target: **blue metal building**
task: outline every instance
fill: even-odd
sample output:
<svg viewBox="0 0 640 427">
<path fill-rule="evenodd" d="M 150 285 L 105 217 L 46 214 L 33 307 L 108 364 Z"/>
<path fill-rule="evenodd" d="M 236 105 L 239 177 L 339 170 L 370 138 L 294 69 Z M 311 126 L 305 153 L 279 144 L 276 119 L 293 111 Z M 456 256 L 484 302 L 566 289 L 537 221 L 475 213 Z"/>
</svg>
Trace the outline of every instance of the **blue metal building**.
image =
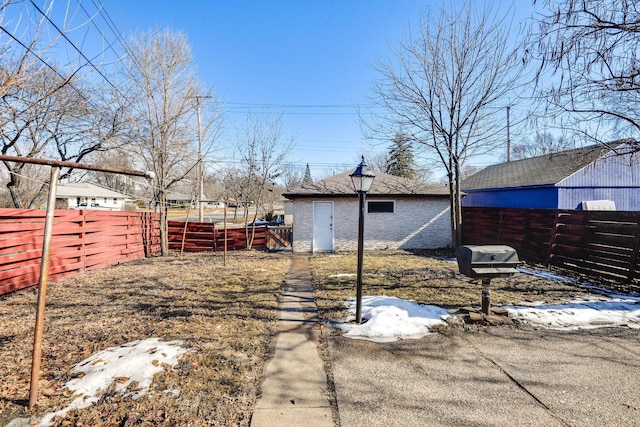
<svg viewBox="0 0 640 427">
<path fill-rule="evenodd" d="M 615 210 L 630 211 L 640 211 L 640 161 L 638 153 L 633 153 L 633 148 L 637 148 L 638 142 L 626 140 L 604 145 L 591 146 L 520 160 L 490 166 L 462 181 L 462 190 L 466 195 L 462 200 L 462 206 L 509 208 L 560 209 L 582 209 L 593 201 L 608 201 L 609 205 L 615 205 Z"/>
</svg>

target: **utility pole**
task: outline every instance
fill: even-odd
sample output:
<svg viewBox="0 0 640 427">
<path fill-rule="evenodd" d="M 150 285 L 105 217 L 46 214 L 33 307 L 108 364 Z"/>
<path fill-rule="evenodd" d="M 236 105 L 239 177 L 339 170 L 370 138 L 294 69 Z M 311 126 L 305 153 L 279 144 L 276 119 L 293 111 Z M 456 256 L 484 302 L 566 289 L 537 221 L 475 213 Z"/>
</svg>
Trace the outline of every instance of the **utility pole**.
<svg viewBox="0 0 640 427">
<path fill-rule="evenodd" d="M 510 149 L 511 151 L 510 131 L 510 106 L 507 106 L 507 163 L 511 161 Z"/>
<path fill-rule="evenodd" d="M 204 222 L 204 206 L 203 202 L 204 174 L 204 168 L 202 154 L 203 140 L 201 126 L 201 99 L 212 98 L 211 96 L 202 95 L 198 95 L 192 97 L 196 99 L 197 105 L 198 136 L 198 159 L 196 167 L 198 196 L 197 202 L 198 204 L 198 210 L 199 214 L 198 219 L 199 222 Z"/>
</svg>

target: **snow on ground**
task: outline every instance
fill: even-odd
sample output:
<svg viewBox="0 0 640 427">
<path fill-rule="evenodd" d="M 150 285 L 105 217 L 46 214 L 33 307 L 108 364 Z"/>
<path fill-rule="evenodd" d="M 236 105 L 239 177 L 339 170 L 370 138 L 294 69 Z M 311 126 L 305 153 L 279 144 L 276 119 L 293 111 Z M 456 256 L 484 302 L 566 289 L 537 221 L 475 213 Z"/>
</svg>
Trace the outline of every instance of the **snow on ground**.
<svg viewBox="0 0 640 427">
<path fill-rule="evenodd" d="M 88 407 L 98 401 L 101 394 L 115 383 L 117 391 L 136 399 L 146 394 L 155 374 L 164 370 L 163 365 L 175 366 L 180 356 L 187 351 L 181 345 L 181 341 L 162 342 L 155 337 L 104 350 L 79 363 L 71 372 L 77 376 L 64 386 L 75 392 L 76 397 L 68 407 L 46 415 L 39 423 L 40 427 L 50 426 L 56 416 L 63 416 L 72 409 Z M 512 318 L 534 326 L 558 329 L 572 329 L 623 326 L 640 329 L 640 297 L 616 294 L 587 285 L 579 285 L 588 287 L 596 294 L 592 299 L 551 305 L 541 303 L 517 306 L 504 306 Z M 360 325 L 349 323 L 355 318 L 351 316 L 343 322 L 336 322 L 332 326 L 344 331 L 344 337 L 382 342 L 394 341 L 398 339 L 416 339 L 432 333 L 433 328 L 444 323 L 450 315 L 444 308 L 383 296 L 367 296 L 362 298 L 362 317 L 365 322 Z M 547 272 L 520 268 L 520 272 L 559 281 L 573 281 Z M 30 426 L 29 419 L 16 419 L 7 426 L 13 427 Z M 349 311 L 355 315 L 356 302 L 353 297 L 346 302 Z M 127 392 L 127 387 L 134 381 L 138 382 L 138 389 Z M 179 390 L 164 390 L 168 393 L 179 395 Z"/>
<path fill-rule="evenodd" d="M 583 301 L 574 301 L 563 304 L 537 304 L 530 306 L 504 306 L 512 319 L 516 319 L 532 326 L 571 330 L 603 327 L 626 326 L 630 328 L 640 328 L 640 297 L 602 297 Z"/>
<path fill-rule="evenodd" d="M 422 305 L 392 297 L 378 296 L 368 296 L 362 298 L 362 318 L 367 321 L 360 325 L 350 324 L 349 321 L 356 317 L 352 316 L 343 323 L 333 325 L 345 332 L 344 336 L 356 339 L 366 339 L 377 342 L 385 342 L 394 341 L 400 338 L 407 339 L 417 339 L 429 334 L 431 328 L 443 324 L 445 319 L 451 315 L 444 308 L 428 305 Z M 347 301 L 348 310 L 355 314 L 357 301 L 353 298 Z"/>
<path fill-rule="evenodd" d="M 588 288 L 597 295 L 590 299 L 550 305 L 542 303 L 518 306 L 504 306 L 511 318 L 536 327 L 571 330 L 604 327 L 625 326 L 631 328 L 640 328 L 640 297 L 633 295 L 621 295 L 587 285 L 579 285 Z M 420 338 L 430 333 L 430 329 L 442 324 L 450 314 L 441 307 L 417 304 L 413 302 L 384 296 L 368 296 L 362 298 L 362 312 L 363 324 L 357 325 L 353 323 L 354 315 L 341 322 L 333 323 L 334 328 L 344 331 L 344 336 L 356 339 L 365 339 L 377 342 L 387 342 L 402 339 Z M 551 280 L 569 282 L 573 280 L 549 272 L 520 268 L 520 272 Z M 346 304 L 351 314 L 356 312 L 356 299 L 349 299 Z"/>
<path fill-rule="evenodd" d="M 71 410 L 89 407 L 98 401 L 101 395 L 115 383 L 116 392 L 130 396 L 134 399 L 139 398 L 146 394 L 152 382 L 154 374 L 164 371 L 163 365 L 176 365 L 180 356 L 187 351 L 181 345 L 182 341 L 172 341 L 164 342 L 155 337 L 128 343 L 118 347 L 108 348 L 93 355 L 76 365 L 71 373 L 76 377 L 66 383 L 65 387 L 73 391 L 76 397 L 68 407 L 45 415 L 40 421 L 38 427 L 44 427 L 51 426 L 56 416 L 63 416 Z M 17 419 L 8 425 L 13 427 L 30 425 L 28 419 Z M 128 386 L 135 381 L 138 387 L 133 391 L 127 391 Z M 176 390 L 169 390 L 168 393 L 176 393 Z"/>
</svg>

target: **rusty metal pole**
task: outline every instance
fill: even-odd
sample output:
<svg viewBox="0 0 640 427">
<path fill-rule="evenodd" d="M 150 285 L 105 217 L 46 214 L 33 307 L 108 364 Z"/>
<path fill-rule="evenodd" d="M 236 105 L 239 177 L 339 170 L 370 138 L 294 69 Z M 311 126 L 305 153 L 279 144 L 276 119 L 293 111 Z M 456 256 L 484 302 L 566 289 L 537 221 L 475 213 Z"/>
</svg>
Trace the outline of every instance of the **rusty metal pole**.
<svg viewBox="0 0 640 427">
<path fill-rule="evenodd" d="M 51 168 L 47 208 L 44 231 L 38 293 L 36 320 L 34 339 L 32 365 L 30 385 L 29 406 L 31 410 L 37 401 L 39 384 L 42 347 L 42 341 L 44 325 L 44 319 L 50 257 L 50 251 L 54 217 L 57 187 L 60 171 L 59 167 L 55 166 Z"/>
<path fill-rule="evenodd" d="M 487 278 L 486 279 L 482 279 L 482 313 L 486 315 L 490 314 L 490 280 L 492 279 Z"/>
</svg>

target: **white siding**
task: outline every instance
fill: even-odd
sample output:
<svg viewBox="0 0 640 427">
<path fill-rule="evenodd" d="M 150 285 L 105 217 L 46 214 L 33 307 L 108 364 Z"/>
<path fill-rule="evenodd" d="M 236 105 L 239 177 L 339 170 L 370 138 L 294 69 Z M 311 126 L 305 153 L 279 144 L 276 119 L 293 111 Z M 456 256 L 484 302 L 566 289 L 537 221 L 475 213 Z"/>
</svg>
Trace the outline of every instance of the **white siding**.
<svg viewBox="0 0 640 427">
<path fill-rule="evenodd" d="M 395 198 L 395 213 L 365 214 L 365 222 L 364 241 L 366 250 L 385 249 L 433 249 L 451 246 L 449 203 L 447 198 Z M 356 198 L 340 198 L 334 200 L 334 237 L 335 251 L 352 251 L 357 249 L 358 202 Z M 313 198 L 293 200 L 293 252 L 311 252 L 313 233 Z M 371 197 L 367 200 L 391 200 Z"/>
</svg>

